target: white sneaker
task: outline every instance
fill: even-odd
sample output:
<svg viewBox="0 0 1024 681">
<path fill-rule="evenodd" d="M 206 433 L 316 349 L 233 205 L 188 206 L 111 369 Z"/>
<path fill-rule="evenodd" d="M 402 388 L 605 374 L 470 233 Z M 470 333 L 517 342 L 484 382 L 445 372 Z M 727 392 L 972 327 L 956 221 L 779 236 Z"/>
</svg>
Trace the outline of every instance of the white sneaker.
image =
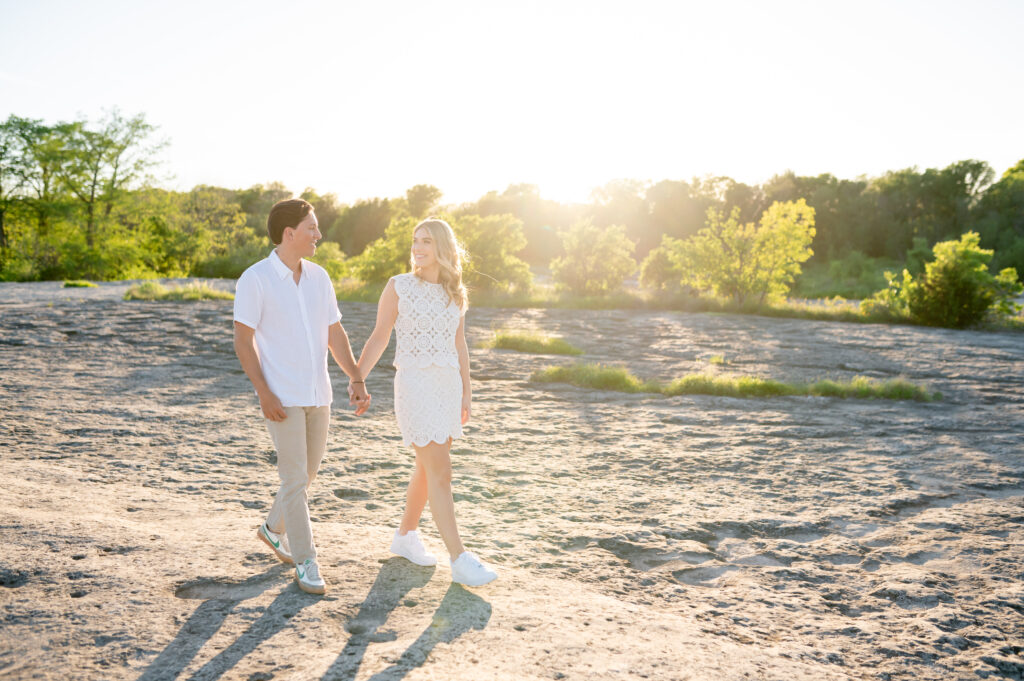
<svg viewBox="0 0 1024 681">
<path fill-rule="evenodd" d="M 436 565 L 437 561 L 436 557 L 428 552 L 422 542 L 416 530 L 410 531 L 403 536 L 396 529 L 390 549 L 392 553 L 405 558 L 415 564 L 422 566 L 431 566 Z"/>
<path fill-rule="evenodd" d="M 282 562 L 290 565 L 294 564 L 287 541 L 285 534 L 277 534 L 269 530 L 265 521 L 258 530 L 258 537 L 273 550 L 276 555 Z"/>
<path fill-rule="evenodd" d="M 465 550 L 455 561 L 450 561 L 453 581 L 466 586 L 480 586 L 488 583 L 496 579 L 497 575 L 493 569 L 480 561 L 475 554 Z"/>
<path fill-rule="evenodd" d="M 295 578 L 299 588 L 305 592 L 313 594 L 325 594 L 325 583 L 320 574 L 318 564 L 312 559 L 306 559 L 302 564 L 296 566 L 296 574 Z"/>
</svg>

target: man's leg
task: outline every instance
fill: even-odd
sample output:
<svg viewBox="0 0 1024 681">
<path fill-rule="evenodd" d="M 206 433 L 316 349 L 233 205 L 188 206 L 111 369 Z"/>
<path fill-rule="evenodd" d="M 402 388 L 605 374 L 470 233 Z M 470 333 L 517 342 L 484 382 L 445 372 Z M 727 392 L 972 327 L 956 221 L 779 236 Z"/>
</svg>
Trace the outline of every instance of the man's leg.
<svg viewBox="0 0 1024 681">
<path fill-rule="evenodd" d="M 316 559 L 316 553 L 313 545 L 306 490 L 309 479 L 307 468 L 307 411 L 301 407 L 285 407 L 287 418 L 280 422 L 267 421 L 267 426 L 277 451 L 278 469 L 281 485 L 266 522 L 269 529 L 274 532 L 287 532 L 292 556 L 297 565 L 308 559 Z"/>
<path fill-rule="evenodd" d="M 330 406 L 316 407 L 306 408 L 306 436 L 307 458 L 307 490 L 315 479 L 326 450 L 327 439 L 330 419 Z"/>
</svg>

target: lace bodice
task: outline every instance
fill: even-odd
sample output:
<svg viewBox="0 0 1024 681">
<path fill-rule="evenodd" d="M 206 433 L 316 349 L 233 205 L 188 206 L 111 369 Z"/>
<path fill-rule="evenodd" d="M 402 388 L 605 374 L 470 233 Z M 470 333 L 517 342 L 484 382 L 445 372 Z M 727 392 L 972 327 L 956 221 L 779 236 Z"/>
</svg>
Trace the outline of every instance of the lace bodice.
<svg viewBox="0 0 1024 681">
<path fill-rule="evenodd" d="M 460 308 L 452 302 L 441 284 L 432 284 L 422 280 L 411 272 L 393 277 L 395 289 L 399 299 L 395 328 L 397 345 L 394 363 L 396 367 L 415 368 L 425 368 L 434 365 L 460 367 L 455 344 L 455 338 L 461 317 Z"/>
</svg>

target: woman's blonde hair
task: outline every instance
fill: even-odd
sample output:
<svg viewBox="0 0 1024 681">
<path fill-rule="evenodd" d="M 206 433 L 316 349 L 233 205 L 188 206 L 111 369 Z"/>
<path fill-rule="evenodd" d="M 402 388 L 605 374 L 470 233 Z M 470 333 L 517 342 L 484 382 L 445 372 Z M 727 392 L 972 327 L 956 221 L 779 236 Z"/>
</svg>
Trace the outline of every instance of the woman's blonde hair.
<svg viewBox="0 0 1024 681">
<path fill-rule="evenodd" d="M 439 266 L 439 283 L 442 284 L 450 299 L 463 313 L 468 307 L 468 292 L 462 280 L 463 271 L 462 266 L 467 257 L 465 250 L 458 241 L 451 226 L 445 220 L 429 217 L 415 226 L 413 234 L 422 228 L 426 228 L 434 243 L 435 256 Z M 417 265 L 414 257 L 410 253 L 410 259 L 414 274 L 420 277 L 420 269 Z"/>
</svg>

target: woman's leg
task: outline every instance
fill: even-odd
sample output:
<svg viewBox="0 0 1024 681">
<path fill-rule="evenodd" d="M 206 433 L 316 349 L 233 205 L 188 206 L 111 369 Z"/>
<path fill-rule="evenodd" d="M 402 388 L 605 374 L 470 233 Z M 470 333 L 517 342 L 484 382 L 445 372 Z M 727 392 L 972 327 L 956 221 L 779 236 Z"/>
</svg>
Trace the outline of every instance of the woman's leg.
<svg viewBox="0 0 1024 681">
<path fill-rule="evenodd" d="M 453 559 L 458 558 L 465 550 L 459 535 L 455 518 L 451 482 L 450 440 L 443 445 L 432 441 L 423 447 L 414 446 L 417 462 L 420 463 L 425 473 L 427 492 L 432 516 L 449 553 Z"/>
<path fill-rule="evenodd" d="M 416 530 L 424 508 L 427 502 L 427 480 L 425 471 L 417 455 L 414 471 L 409 483 L 405 510 L 399 530 L 399 534 L 403 535 L 412 530 Z"/>
</svg>

